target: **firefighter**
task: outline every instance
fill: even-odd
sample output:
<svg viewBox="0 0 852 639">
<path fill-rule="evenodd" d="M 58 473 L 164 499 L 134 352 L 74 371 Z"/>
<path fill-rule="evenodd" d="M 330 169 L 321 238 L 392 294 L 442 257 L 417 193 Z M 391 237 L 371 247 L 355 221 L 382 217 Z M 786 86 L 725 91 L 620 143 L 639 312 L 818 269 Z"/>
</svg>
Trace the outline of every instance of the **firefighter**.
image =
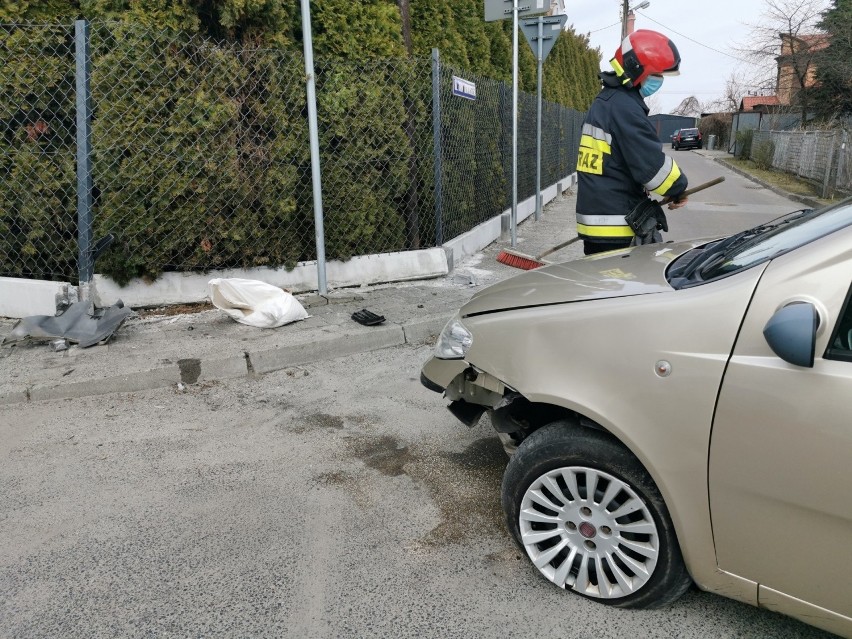
<svg viewBox="0 0 852 639">
<path fill-rule="evenodd" d="M 626 37 L 610 62 L 614 71 L 601 73 L 602 89 L 591 106 L 582 127 L 578 158 L 577 230 L 584 243 L 584 251 L 586 255 L 629 246 L 634 240 L 634 234 L 623 217 L 653 193 L 673 199 L 668 208 L 678 208 L 686 204 L 686 198 L 677 197 L 687 189 L 687 178 L 672 158 L 664 153 L 656 132 L 648 117 L 648 108 L 643 100 L 661 88 L 664 75 L 678 74 L 680 57 L 676 47 L 665 35 L 651 30 L 637 30 Z"/>
</svg>

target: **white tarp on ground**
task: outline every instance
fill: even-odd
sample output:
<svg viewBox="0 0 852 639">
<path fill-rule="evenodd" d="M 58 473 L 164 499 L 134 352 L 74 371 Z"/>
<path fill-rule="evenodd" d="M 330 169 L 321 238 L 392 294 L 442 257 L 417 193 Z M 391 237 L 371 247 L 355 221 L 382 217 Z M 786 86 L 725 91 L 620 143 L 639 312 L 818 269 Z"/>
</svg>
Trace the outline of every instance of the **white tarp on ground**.
<svg viewBox="0 0 852 639">
<path fill-rule="evenodd" d="M 215 278 L 208 281 L 208 294 L 213 305 L 222 310 L 236 321 L 247 325 L 264 328 L 274 328 L 307 318 L 308 314 L 302 305 L 289 293 L 278 287 L 256 280 L 233 278 Z"/>
</svg>

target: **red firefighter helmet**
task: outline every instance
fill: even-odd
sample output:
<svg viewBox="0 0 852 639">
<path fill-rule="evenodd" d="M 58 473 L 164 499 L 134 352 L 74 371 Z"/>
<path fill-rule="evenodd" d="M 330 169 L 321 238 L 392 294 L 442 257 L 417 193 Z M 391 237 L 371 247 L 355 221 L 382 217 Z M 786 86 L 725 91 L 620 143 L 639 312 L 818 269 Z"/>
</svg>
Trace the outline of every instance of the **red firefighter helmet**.
<svg viewBox="0 0 852 639">
<path fill-rule="evenodd" d="M 623 82 L 629 86 L 639 86 L 650 75 L 675 75 L 679 74 L 680 55 L 674 43 L 666 36 L 658 32 L 650 30 L 637 30 L 626 37 L 615 53 L 611 63 L 618 76 L 625 78 Z"/>
</svg>

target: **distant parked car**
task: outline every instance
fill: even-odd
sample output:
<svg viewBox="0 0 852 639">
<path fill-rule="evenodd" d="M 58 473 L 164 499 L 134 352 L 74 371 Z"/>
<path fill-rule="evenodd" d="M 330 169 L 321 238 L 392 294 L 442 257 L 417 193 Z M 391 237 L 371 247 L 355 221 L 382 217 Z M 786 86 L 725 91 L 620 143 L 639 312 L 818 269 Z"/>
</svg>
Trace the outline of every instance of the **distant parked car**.
<svg viewBox="0 0 852 639">
<path fill-rule="evenodd" d="M 671 138 L 671 144 L 673 150 L 675 147 L 675 139 L 678 135 L 680 131 L 681 130 L 676 130 L 672 133 Z"/>
<path fill-rule="evenodd" d="M 697 128 L 688 128 L 686 129 L 681 129 L 677 131 L 672 143 L 672 148 L 678 150 L 682 148 L 702 148 L 702 138 L 701 134 Z"/>
</svg>

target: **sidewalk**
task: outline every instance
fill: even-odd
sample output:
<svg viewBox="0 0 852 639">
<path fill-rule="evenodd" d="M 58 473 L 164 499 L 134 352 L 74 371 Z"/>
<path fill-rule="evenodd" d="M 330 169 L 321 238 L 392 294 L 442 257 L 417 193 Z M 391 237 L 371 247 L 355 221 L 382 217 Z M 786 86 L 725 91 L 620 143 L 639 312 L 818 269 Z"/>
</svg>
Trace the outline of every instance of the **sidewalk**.
<svg viewBox="0 0 852 639">
<path fill-rule="evenodd" d="M 824 205 L 818 199 L 790 192 L 771 184 L 736 166 L 729 161 L 733 156 L 726 151 L 722 150 L 715 150 L 709 151 L 705 149 L 696 149 L 694 152 L 711 159 L 737 174 L 762 186 L 777 194 L 792 200 L 806 205 L 813 208 L 818 208 Z"/>
<path fill-rule="evenodd" d="M 508 236 L 467 259 L 446 277 L 412 283 L 343 289 L 321 296 L 314 294 L 296 296 L 312 316 L 304 321 L 275 329 L 260 329 L 239 324 L 217 309 L 182 315 L 131 317 L 114 335 L 108 344 L 84 349 L 74 346 L 63 352 L 53 352 L 42 342 L 0 348 L 0 404 L 79 397 L 116 392 L 131 392 L 156 388 L 253 376 L 321 360 L 406 344 L 422 344 L 432 341 L 455 310 L 481 288 L 521 272 L 496 262 L 497 252 L 509 246 Z M 575 199 L 569 191 L 546 206 L 539 223 L 530 218 L 518 227 L 518 250 L 533 255 L 573 236 Z M 387 318 L 380 326 L 363 327 L 351 319 L 351 313 L 365 308 Z M 582 245 L 575 244 L 553 256 L 561 260 L 581 255 Z M 8 334 L 16 321 L 0 318 L 0 337 Z"/>
</svg>

